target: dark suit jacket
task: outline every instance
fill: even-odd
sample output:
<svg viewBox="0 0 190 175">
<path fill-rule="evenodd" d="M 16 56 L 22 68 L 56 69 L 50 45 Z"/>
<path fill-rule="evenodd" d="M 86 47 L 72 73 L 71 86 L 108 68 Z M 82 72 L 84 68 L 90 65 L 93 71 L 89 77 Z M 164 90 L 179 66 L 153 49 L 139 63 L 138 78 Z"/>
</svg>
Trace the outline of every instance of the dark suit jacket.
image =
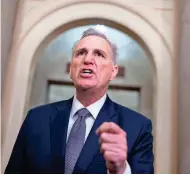
<svg viewBox="0 0 190 175">
<path fill-rule="evenodd" d="M 30 110 L 22 126 L 12 152 L 12 154 L 7 167 L 5 173 L 64 173 L 64 156 L 65 152 L 68 123 L 73 99 L 71 99 L 42 106 Z M 99 149 L 98 138 L 95 131 L 103 122 L 108 121 L 114 122 L 127 132 L 128 154 L 127 160 L 133 173 L 154 173 L 153 164 L 153 138 L 151 132 L 152 130 L 151 121 L 143 116 L 127 108 L 113 102 L 107 97 L 106 101 L 101 110 L 94 124 L 82 150 L 73 172 L 74 173 L 86 173 L 90 174 L 107 173 L 105 161 Z"/>
</svg>

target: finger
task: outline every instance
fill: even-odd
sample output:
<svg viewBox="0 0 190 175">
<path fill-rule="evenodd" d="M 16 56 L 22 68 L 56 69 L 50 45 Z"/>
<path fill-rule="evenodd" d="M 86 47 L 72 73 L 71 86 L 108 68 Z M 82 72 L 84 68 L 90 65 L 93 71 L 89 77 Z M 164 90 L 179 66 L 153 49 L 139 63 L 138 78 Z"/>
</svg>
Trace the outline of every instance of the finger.
<svg viewBox="0 0 190 175">
<path fill-rule="evenodd" d="M 96 131 L 97 134 L 99 135 L 104 132 L 112 133 L 117 134 L 121 134 L 121 133 L 125 135 L 126 134 L 125 131 L 124 131 L 116 124 L 112 122 L 104 122 Z"/>
<path fill-rule="evenodd" d="M 124 144 L 117 144 L 103 143 L 102 145 L 101 143 L 100 149 L 101 153 L 103 153 L 107 151 L 116 152 L 114 153 L 125 155 L 127 154 L 127 146 Z"/>
<path fill-rule="evenodd" d="M 103 156 L 105 160 L 110 162 L 113 163 L 115 162 L 115 159 L 113 158 L 117 158 L 115 157 L 119 155 L 115 152 L 111 151 L 105 151 L 103 154 Z"/>
<path fill-rule="evenodd" d="M 104 132 L 113 133 L 118 133 L 122 132 L 121 128 L 119 126 L 112 122 L 104 122 L 97 130 L 98 134 L 100 134 Z"/>
<path fill-rule="evenodd" d="M 120 162 L 122 162 L 126 160 L 126 156 L 122 154 L 120 154 L 110 151 L 105 151 L 103 155 L 105 160 L 110 162 L 114 164 L 116 164 Z"/>
<path fill-rule="evenodd" d="M 126 137 L 120 134 L 121 135 L 117 134 L 103 133 L 100 134 L 99 142 L 102 143 L 118 143 L 122 144 L 122 143 L 126 144 Z"/>
</svg>

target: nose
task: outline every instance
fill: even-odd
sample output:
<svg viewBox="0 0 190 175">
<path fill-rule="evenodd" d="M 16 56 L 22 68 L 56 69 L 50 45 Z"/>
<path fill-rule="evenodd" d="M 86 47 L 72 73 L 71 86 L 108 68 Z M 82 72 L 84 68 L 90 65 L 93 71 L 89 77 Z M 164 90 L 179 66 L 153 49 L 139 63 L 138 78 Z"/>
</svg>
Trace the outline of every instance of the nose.
<svg viewBox="0 0 190 175">
<path fill-rule="evenodd" d="M 94 63 L 94 59 L 93 54 L 89 53 L 85 55 L 84 60 L 84 64 L 93 64 Z"/>
</svg>

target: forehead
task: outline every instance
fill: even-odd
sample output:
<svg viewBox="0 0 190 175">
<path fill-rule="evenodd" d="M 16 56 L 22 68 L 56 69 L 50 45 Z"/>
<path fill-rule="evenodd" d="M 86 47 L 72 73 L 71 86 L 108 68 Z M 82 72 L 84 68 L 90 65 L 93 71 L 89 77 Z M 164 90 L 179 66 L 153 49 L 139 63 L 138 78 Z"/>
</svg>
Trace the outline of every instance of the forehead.
<svg viewBox="0 0 190 175">
<path fill-rule="evenodd" d="M 108 53 L 109 51 L 111 54 L 111 48 L 107 41 L 103 38 L 98 36 L 88 36 L 84 38 L 79 41 L 76 47 L 76 50 L 81 48 L 94 49 L 99 49 L 103 50 Z"/>
</svg>

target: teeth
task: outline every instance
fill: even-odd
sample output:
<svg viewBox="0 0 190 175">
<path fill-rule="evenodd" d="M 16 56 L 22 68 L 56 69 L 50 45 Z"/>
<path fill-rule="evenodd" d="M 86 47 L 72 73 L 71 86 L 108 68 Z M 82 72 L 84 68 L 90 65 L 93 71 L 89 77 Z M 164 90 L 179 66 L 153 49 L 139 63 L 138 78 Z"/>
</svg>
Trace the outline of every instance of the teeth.
<svg viewBox="0 0 190 175">
<path fill-rule="evenodd" d="M 88 69 L 85 69 L 84 68 L 83 73 L 90 73 L 91 75 L 92 71 L 93 70 Z"/>
</svg>

